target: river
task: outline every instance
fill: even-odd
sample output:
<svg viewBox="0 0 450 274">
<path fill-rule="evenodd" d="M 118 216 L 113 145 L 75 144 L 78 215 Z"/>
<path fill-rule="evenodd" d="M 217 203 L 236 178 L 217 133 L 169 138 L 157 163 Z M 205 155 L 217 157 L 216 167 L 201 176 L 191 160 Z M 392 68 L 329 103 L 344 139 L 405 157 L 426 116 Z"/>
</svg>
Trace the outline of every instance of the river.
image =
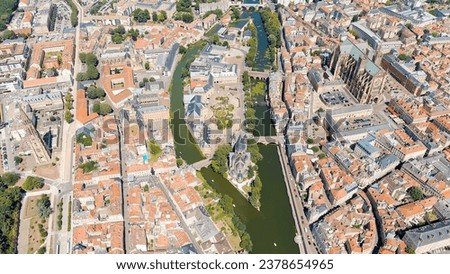
<svg viewBox="0 0 450 274">
<path fill-rule="evenodd" d="M 295 231 L 295 226 L 290 207 L 276 145 L 258 145 L 264 159 L 258 163 L 260 177 L 263 185 L 260 211 L 256 210 L 231 184 L 228 180 L 213 171 L 210 167 L 202 169 L 201 173 L 208 183 L 220 193 L 230 196 L 236 206 L 235 211 L 245 224 L 253 242 L 253 253 L 267 253 L 272 254 L 299 253 L 298 246 L 294 243 Z M 197 46 L 189 49 L 185 56 L 178 64 L 173 76 L 171 95 L 171 114 L 173 118 L 171 122 L 177 156 L 181 156 L 189 165 L 204 158 L 188 131 L 184 121 L 183 90 L 181 79 L 182 70 L 188 59 L 198 53 L 201 48 Z M 256 107 L 256 114 L 260 121 L 262 135 L 272 135 L 274 131 L 270 123 L 269 114 L 265 106 Z M 258 30 L 262 26 L 262 20 L 253 20 Z M 267 47 L 263 48 L 258 45 L 258 56 L 264 53 Z M 258 38 L 258 42 L 263 40 Z"/>
<path fill-rule="evenodd" d="M 294 242 L 295 232 L 295 226 L 288 198 L 280 163 L 278 158 L 276 145 L 258 145 L 261 153 L 265 159 L 258 163 L 260 176 L 263 186 L 262 191 L 260 211 L 256 210 L 227 180 L 220 175 L 216 173 L 210 168 L 205 168 L 200 171 L 202 175 L 217 192 L 230 196 L 236 206 L 235 211 L 247 227 L 247 231 L 250 235 L 253 243 L 253 249 L 252 253 L 261 254 L 284 254 L 299 253 L 298 245 Z"/>
<path fill-rule="evenodd" d="M 176 153 L 177 157 L 181 157 L 189 164 L 191 164 L 204 159 L 204 158 L 198 147 L 194 139 L 187 128 L 184 118 L 183 93 L 183 82 L 179 80 L 182 79 L 182 71 L 189 59 L 196 55 L 200 51 L 201 47 L 199 44 L 188 49 L 188 50 L 184 56 L 179 62 L 174 72 L 173 77 L 170 95 L 170 100 L 171 126 L 172 132 L 174 139 Z"/>
<path fill-rule="evenodd" d="M 249 17 L 252 18 L 253 24 L 255 25 L 257 33 L 257 42 L 258 40 L 257 48 L 257 52 L 253 69 L 259 71 L 264 71 L 265 69 L 270 67 L 269 59 L 265 55 L 267 48 L 268 50 L 269 43 L 267 35 L 265 31 L 260 13 L 256 12 L 243 12 L 241 16 L 244 19 Z"/>
</svg>

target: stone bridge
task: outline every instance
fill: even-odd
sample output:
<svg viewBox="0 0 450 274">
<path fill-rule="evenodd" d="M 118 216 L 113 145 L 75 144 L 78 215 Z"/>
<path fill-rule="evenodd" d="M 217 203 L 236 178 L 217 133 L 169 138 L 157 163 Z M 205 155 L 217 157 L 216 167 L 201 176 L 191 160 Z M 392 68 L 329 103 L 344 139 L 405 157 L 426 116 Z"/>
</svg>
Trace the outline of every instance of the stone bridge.
<svg viewBox="0 0 450 274">
<path fill-rule="evenodd" d="M 261 71 L 253 71 L 249 68 L 246 68 L 247 72 L 248 72 L 249 76 L 259 80 L 264 80 L 268 79 L 270 75 L 270 71 L 269 70 Z"/>
<path fill-rule="evenodd" d="M 207 158 L 209 159 L 205 159 L 194 163 L 192 165 L 197 171 L 205 167 L 208 167 L 211 163 L 211 159 Z"/>
<path fill-rule="evenodd" d="M 253 7 L 257 9 L 260 8 L 267 6 L 267 3 L 265 1 L 261 0 L 259 0 L 258 3 L 244 3 L 244 1 L 240 1 L 230 2 L 230 6 L 236 6 L 244 8 L 251 8 Z"/>
<path fill-rule="evenodd" d="M 266 144 L 275 144 L 284 143 L 282 142 L 284 141 L 279 139 L 283 137 L 273 136 L 255 136 L 254 139 L 257 143 Z"/>
</svg>

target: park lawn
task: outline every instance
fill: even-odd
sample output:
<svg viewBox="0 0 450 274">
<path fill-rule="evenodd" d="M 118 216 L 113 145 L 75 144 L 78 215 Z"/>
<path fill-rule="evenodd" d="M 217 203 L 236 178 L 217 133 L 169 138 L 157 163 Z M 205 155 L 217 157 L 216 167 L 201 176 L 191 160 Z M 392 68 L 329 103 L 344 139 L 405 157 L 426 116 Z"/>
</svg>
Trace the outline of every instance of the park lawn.
<svg viewBox="0 0 450 274">
<path fill-rule="evenodd" d="M 28 236 L 28 253 L 31 254 L 35 253 L 42 245 L 46 239 L 41 237 L 39 230 L 38 224 L 41 223 L 46 230 L 48 227 L 48 222 L 46 219 L 43 223 L 39 217 L 37 211 L 37 201 L 41 196 L 29 197 L 27 201 L 25 216 L 24 215 L 25 219 L 31 218 L 30 221 L 30 226 Z"/>
</svg>

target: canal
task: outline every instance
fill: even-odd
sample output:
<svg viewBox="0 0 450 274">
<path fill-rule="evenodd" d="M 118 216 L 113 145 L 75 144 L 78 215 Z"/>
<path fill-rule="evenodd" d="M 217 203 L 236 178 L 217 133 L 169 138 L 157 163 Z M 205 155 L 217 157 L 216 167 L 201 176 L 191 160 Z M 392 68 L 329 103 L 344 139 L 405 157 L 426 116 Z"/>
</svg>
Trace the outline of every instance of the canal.
<svg viewBox="0 0 450 274">
<path fill-rule="evenodd" d="M 258 254 L 265 253 L 274 254 L 299 253 L 298 246 L 294 241 L 295 233 L 295 226 L 279 160 L 276 145 L 258 145 L 263 158 L 258 164 L 260 177 L 263 185 L 261 196 L 261 206 L 260 211 L 256 210 L 231 184 L 228 180 L 213 171 L 210 167 L 201 169 L 201 173 L 208 183 L 221 194 L 230 196 L 236 206 L 235 211 L 246 226 L 253 243 L 253 252 Z M 204 158 L 193 138 L 190 134 L 184 120 L 183 93 L 182 70 L 186 65 L 189 59 L 196 55 L 202 47 L 198 45 L 189 49 L 178 64 L 174 73 L 171 89 L 171 123 L 177 157 L 182 157 L 189 165 Z M 257 117 L 261 121 L 257 126 L 262 135 L 271 135 L 275 133 L 270 121 L 269 112 L 267 106 L 259 106 L 255 108 Z M 258 28 L 263 28 L 261 20 L 253 20 L 260 36 Z M 265 49 L 258 45 L 258 54 L 263 56 Z M 258 43 L 264 39 L 258 38 Z M 260 18 L 259 13 L 254 13 Z M 248 14 L 254 18 L 254 14 Z"/>
</svg>

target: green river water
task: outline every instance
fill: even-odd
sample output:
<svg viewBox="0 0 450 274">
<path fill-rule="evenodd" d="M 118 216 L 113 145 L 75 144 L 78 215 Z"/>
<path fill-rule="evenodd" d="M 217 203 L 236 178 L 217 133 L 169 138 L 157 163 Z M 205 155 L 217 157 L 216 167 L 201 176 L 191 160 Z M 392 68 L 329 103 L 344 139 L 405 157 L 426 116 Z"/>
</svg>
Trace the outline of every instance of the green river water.
<svg viewBox="0 0 450 274">
<path fill-rule="evenodd" d="M 290 207 L 276 145 L 259 145 L 260 151 L 264 159 L 258 163 L 260 177 L 263 185 L 260 211 L 256 210 L 231 184 L 228 180 L 213 171 L 210 167 L 201 169 L 201 173 L 210 185 L 220 193 L 231 197 L 235 206 L 235 211 L 245 224 L 253 242 L 253 252 L 258 254 L 265 253 L 274 254 L 299 253 L 298 246 L 294 243 L 295 231 L 295 226 Z M 185 56 L 178 64 L 173 76 L 171 91 L 171 111 L 172 119 L 171 123 L 177 157 L 181 157 L 189 164 L 196 162 L 204 158 L 186 126 L 184 121 L 183 92 L 181 73 L 188 59 L 200 51 L 200 46 L 196 46 L 189 49 Z M 257 107 L 256 115 L 261 120 L 260 124 L 262 135 L 272 135 L 274 129 L 270 124 L 270 118 L 267 111 L 267 107 Z"/>
</svg>

